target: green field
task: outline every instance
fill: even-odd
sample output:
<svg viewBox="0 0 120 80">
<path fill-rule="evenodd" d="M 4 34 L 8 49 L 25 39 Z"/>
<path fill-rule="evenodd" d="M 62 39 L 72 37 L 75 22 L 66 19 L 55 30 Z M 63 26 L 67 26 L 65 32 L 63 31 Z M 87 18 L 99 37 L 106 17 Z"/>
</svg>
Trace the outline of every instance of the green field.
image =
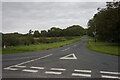
<svg viewBox="0 0 120 80">
<path fill-rule="evenodd" d="M 36 51 L 46 50 L 54 48 L 58 48 L 63 46 L 66 45 L 79 41 L 83 39 L 85 37 L 77 37 L 71 40 L 68 40 L 59 42 L 49 43 L 41 43 L 27 46 L 22 45 L 20 46 L 8 46 L 8 47 L 4 49 L 3 47 L 2 51 L 2 54 L 6 54 L 19 53 L 31 52 Z"/>
<path fill-rule="evenodd" d="M 107 54 L 115 55 L 116 56 L 120 56 L 120 54 L 118 54 L 118 48 L 120 48 L 120 46 L 117 45 L 117 43 L 112 43 L 100 41 L 96 40 L 98 41 L 95 43 L 93 38 L 89 38 L 87 48 L 90 50 L 102 53 Z"/>
</svg>

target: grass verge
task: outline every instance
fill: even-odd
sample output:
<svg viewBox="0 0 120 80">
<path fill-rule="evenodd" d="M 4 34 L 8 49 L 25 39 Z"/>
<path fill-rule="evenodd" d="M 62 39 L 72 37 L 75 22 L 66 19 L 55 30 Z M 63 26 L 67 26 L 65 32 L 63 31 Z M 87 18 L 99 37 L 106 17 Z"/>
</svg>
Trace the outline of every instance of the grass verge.
<svg viewBox="0 0 120 80">
<path fill-rule="evenodd" d="M 3 47 L 2 51 L 2 54 L 8 54 L 21 53 L 30 52 L 37 51 L 46 50 L 54 48 L 58 48 L 63 46 L 66 45 L 79 41 L 83 39 L 85 37 L 79 37 L 81 38 L 77 38 L 70 40 L 59 42 L 50 43 L 46 44 L 48 43 L 43 43 L 37 44 L 26 46 L 8 46 L 8 47 L 4 49 Z"/>
<path fill-rule="evenodd" d="M 119 46 L 115 43 L 104 42 L 102 41 L 98 41 L 95 43 L 93 38 L 89 38 L 87 47 L 89 50 L 102 53 L 107 54 L 118 56 L 120 56 L 120 54 L 118 52 L 118 48 L 120 48 L 120 46 Z"/>
</svg>

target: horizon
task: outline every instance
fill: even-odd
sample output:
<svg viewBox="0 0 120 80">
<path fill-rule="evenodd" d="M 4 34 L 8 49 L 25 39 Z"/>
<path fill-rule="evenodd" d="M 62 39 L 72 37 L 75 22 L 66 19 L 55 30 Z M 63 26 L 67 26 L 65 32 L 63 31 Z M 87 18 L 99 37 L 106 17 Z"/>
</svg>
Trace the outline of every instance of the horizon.
<svg viewBox="0 0 120 80">
<path fill-rule="evenodd" d="M 36 28 L 36 30 L 29 29 L 28 32 L 24 33 L 16 32 L 18 31 L 7 33 L 0 32 L 0 33 L 5 34 L 12 34 L 16 33 L 21 34 L 28 34 L 29 32 L 29 30 L 32 30 L 33 31 L 32 35 L 34 32 L 35 31 L 39 31 L 40 34 L 42 30 L 37 30 Z M 54 26 L 52 26 L 52 27 L 46 30 L 44 30 L 48 32 L 48 30 L 49 30 L 53 27 L 59 28 L 63 30 L 62 28 Z M 65 29 L 69 27 L 73 26 L 75 25 L 70 25 L 72 26 L 69 26 L 63 29 Z M 85 29 L 88 29 L 83 27 L 82 27 L 83 26 L 77 25 L 79 26 Z"/>
</svg>

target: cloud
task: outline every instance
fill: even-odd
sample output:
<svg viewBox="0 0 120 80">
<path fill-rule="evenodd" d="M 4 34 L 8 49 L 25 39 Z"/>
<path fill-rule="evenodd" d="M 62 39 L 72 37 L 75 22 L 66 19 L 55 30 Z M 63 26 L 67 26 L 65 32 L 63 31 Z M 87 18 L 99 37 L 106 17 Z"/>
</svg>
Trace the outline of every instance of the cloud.
<svg viewBox="0 0 120 80">
<path fill-rule="evenodd" d="M 114 0 L 0 0 L 3 2 L 109 2 Z"/>
<path fill-rule="evenodd" d="M 89 19 L 93 17 L 93 15 L 97 12 L 97 8 L 100 7 L 105 7 L 105 2 L 71 2 L 3 2 L 3 10 L 2 8 L 3 14 L 3 31 L 4 33 L 13 32 L 18 31 L 16 32 L 24 33 L 28 32 L 29 29 L 36 30 L 47 30 L 53 26 L 56 26 L 61 28 L 65 28 L 71 25 L 80 25 L 85 28 L 87 27 L 87 23 Z"/>
<path fill-rule="evenodd" d="M 2 3 L 0 1 L 0 32 L 2 32 Z"/>
</svg>

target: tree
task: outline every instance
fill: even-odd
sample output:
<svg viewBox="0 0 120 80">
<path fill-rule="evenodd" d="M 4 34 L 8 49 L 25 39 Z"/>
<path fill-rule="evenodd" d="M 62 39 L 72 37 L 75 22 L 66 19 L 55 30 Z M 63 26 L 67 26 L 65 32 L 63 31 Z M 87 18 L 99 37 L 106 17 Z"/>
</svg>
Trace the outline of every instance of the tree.
<svg viewBox="0 0 120 80">
<path fill-rule="evenodd" d="M 58 37 L 62 36 L 61 33 L 62 33 L 62 29 L 54 27 L 53 27 L 49 30 L 48 31 L 48 36 L 51 37 Z"/>
<path fill-rule="evenodd" d="M 40 34 L 38 30 L 35 30 L 33 36 L 36 37 L 40 37 Z"/>
<path fill-rule="evenodd" d="M 119 24 L 120 26 L 119 20 L 120 22 L 120 13 L 119 15 L 120 11 L 120 5 L 119 7 L 120 3 L 120 0 L 119 2 L 115 2 L 116 1 L 112 2 L 107 2 L 106 4 L 106 8 L 99 9 L 99 12 L 96 14 L 94 16 L 90 21 L 89 19 L 88 26 L 88 34 L 91 35 L 92 35 L 92 33 L 95 29 L 95 27 L 96 25 L 97 37 L 99 40 L 109 41 L 113 41 L 113 40 L 117 42 L 120 40 L 119 33 L 118 31 L 120 31 Z"/>
<path fill-rule="evenodd" d="M 66 29 L 64 29 L 63 34 L 64 32 L 64 36 L 83 36 L 81 35 L 85 34 L 84 28 L 80 27 L 82 26 L 76 25 L 72 25 L 74 26 L 71 26 Z"/>
<path fill-rule="evenodd" d="M 41 33 L 41 37 L 47 37 L 47 31 L 46 30 L 42 30 Z"/>
<path fill-rule="evenodd" d="M 34 32 L 30 29 L 28 34 L 32 34 Z"/>
</svg>

